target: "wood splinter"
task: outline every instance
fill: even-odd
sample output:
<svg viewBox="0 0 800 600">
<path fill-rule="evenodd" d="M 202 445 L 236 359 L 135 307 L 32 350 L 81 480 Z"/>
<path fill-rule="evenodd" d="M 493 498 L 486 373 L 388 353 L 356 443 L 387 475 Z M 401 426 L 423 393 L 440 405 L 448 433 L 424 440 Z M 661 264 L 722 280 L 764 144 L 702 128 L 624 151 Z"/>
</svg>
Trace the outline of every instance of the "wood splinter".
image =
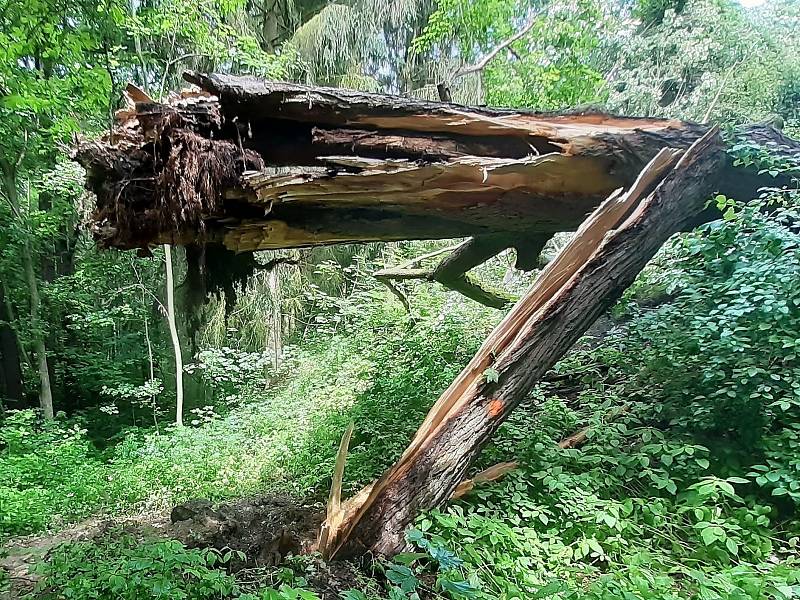
<svg viewBox="0 0 800 600">
<path fill-rule="evenodd" d="M 722 170 L 725 159 L 718 131 L 711 130 L 682 155 L 678 150 L 664 149 L 650 162 L 626 193 L 615 193 L 594 212 L 489 337 L 474 358 L 436 402 L 401 458 L 376 482 L 347 502 L 343 521 L 329 542 L 331 558 L 342 558 L 369 552 L 390 555 L 408 548 L 404 532 L 420 512 L 444 504 L 465 478 L 466 470 L 492 435 L 537 382 L 588 328 L 618 298 L 667 238 L 686 225 L 702 208 Z M 490 404 L 501 400 L 502 410 L 490 414 Z M 497 374 L 489 382 L 484 372 L 491 367 Z"/>
</svg>

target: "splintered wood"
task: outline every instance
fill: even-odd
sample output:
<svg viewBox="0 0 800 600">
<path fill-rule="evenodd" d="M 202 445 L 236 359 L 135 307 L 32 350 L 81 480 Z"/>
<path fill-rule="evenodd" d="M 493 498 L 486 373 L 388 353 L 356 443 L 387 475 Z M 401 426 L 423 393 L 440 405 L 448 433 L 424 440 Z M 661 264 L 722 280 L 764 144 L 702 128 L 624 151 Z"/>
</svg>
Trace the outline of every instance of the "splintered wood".
<svg viewBox="0 0 800 600">
<path fill-rule="evenodd" d="M 440 505 L 456 490 L 472 460 L 506 417 L 542 376 L 609 305 L 614 302 L 668 237 L 687 223 L 701 208 L 725 162 L 718 133 L 712 130 L 681 156 L 681 150 L 663 149 L 653 158 L 625 193 L 617 189 L 581 226 L 572 240 L 546 268 L 528 292 L 514 307 L 483 344 L 478 353 L 433 406 L 406 451 L 388 472 L 346 504 L 344 520 L 328 533 L 329 554 L 340 557 L 368 551 L 389 555 L 405 548 L 404 531 L 420 511 Z M 485 373 L 490 366 L 497 375 L 488 382 Z"/>
</svg>

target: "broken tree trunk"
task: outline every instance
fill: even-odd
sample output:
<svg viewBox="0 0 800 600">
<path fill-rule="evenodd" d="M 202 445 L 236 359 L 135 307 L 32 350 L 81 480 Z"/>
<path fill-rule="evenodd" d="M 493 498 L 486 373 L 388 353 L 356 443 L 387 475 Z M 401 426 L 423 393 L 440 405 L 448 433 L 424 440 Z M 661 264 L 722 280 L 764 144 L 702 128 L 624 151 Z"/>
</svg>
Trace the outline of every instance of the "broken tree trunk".
<svg viewBox="0 0 800 600">
<path fill-rule="evenodd" d="M 160 104 L 139 94 L 129 108 L 119 111 L 114 131 L 99 141 L 82 144 L 75 156 L 88 169 L 87 183 L 98 197 L 92 228 L 101 247 L 140 248 L 162 244 L 219 243 L 236 252 L 350 242 L 505 236 L 512 246 L 529 254 L 538 247 L 525 245 L 532 236 L 572 230 L 614 189 L 630 185 L 643 166 L 664 146 L 686 148 L 703 134 L 706 127 L 674 120 L 629 118 L 596 113 L 559 114 L 477 108 L 330 88 L 318 88 L 232 76 L 191 74 L 186 77 L 203 91 L 186 92 Z M 536 265 L 536 258 L 527 255 L 524 264 Z"/>
<path fill-rule="evenodd" d="M 329 554 L 338 558 L 370 551 L 388 556 L 405 548 L 404 530 L 421 511 L 445 503 L 463 479 L 469 465 L 495 431 L 539 379 L 619 296 L 668 237 L 686 225 L 701 208 L 714 187 L 724 163 L 721 141 L 715 130 L 700 139 L 676 162 L 678 152 L 665 150 L 657 155 L 626 194 L 613 194 L 581 227 L 571 241 L 489 337 L 467 367 L 435 403 L 412 442 L 397 463 L 378 480 L 344 505 L 345 517 L 336 531 L 329 531 Z"/>
<path fill-rule="evenodd" d="M 221 75 L 186 74 L 187 79 L 202 89 L 173 95 L 161 104 L 129 85 L 128 108 L 118 111 L 116 128 L 101 140 L 82 144 L 74 155 L 88 170 L 87 184 L 98 196 L 92 227 L 99 246 L 146 249 L 165 242 L 238 252 L 352 242 L 472 237 L 480 245 L 495 239 L 516 250 L 518 269 L 537 269 L 543 243 L 556 232 L 572 230 L 614 189 L 629 186 L 643 165 L 662 147 L 686 148 L 705 132 L 706 127 L 674 120 L 621 117 L 595 112 L 542 113 L 469 107 L 438 102 Z M 434 272 L 417 273 L 490 306 L 504 307 L 509 299 L 483 287 L 446 259 Z M 752 198 L 760 185 L 784 185 L 786 180 L 768 180 L 755 169 L 730 169 L 726 172 L 720 192 L 741 199 Z M 740 130 L 741 136 L 759 143 L 769 142 L 774 150 L 796 153 L 798 145 L 768 126 Z M 405 305 L 404 293 L 385 273 L 382 279 Z M 698 216 L 692 225 L 720 216 L 714 207 Z M 253 265 L 245 256 L 236 263 Z"/>
<path fill-rule="evenodd" d="M 401 291 L 394 284 L 394 280 L 424 279 L 441 283 L 442 285 L 484 305 L 495 308 L 505 308 L 512 300 L 500 292 L 488 289 L 466 273 L 516 243 L 506 235 L 495 235 L 493 236 L 479 236 L 468 239 L 454 248 L 445 248 L 451 253 L 432 270 L 416 266 L 425 260 L 441 253 L 438 251 L 415 258 L 398 267 L 387 268 L 375 272 L 374 276 L 388 286 L 391 291 L 397 295 L 408 311 L 408 303 Z M 536 259 L 549 238 L 549 234 L 532 235 L 528 238 L 536 243 Z M 527 253 L 533 246 L 525 246 L 523 253 L 518 250 L 518 265 L 522 256 L 524 261 Z"/>
</svg>

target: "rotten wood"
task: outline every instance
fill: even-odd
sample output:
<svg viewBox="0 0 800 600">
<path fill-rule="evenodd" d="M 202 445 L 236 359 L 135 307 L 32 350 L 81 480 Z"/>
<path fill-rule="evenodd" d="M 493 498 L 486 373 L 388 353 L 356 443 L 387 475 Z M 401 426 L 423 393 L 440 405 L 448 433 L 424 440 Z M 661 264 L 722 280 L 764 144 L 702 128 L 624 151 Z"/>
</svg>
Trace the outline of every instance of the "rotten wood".
<svg viewBox="0 0 800 600">
<path fill-rule="evenodd" d="M 490 336 L 467 367 L 436 402 L 401 459 L 355 502 L 347 503 L 346 517 L 334 536 L 337 546 L 334 557 L 352 556 L 366 551 L 390 555 L 405 548 L 404 531 L 420 511 L 443 504 L 452 494 L 481 448 L 536 382 L 619 296 L 668 237 L 678 230 L 700 210 L 724 167 L 724 155 L 718 133 L 712 130 L 692 146 L 677 162 L 674 150 L 659 153 L 625 194 L 614 194 L 583 224 L 573 239 L 548 266 L 525 297 L 519 301 Z M 484 374 L 490 366 L 497 375 L 489 382 Z"/>
<path fill-rule="evenodd" d="M 561 440 L 558 444 L 559 448 L 564 449 L 569 449 L 576 448 L 584 444 L 588 438 L 588 428 L 585 428 Z"/>
</svg>

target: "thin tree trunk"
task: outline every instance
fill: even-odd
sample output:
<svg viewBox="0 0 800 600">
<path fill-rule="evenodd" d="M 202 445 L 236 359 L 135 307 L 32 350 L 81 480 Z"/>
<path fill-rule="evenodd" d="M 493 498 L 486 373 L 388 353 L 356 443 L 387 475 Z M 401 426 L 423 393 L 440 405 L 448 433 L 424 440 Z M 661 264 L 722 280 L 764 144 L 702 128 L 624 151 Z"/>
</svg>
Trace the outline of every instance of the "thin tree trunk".
<svg viewBox="0 0 800 600">
<path fill-rule="evenodd" d="M 40 383 L 39 401 L 45 420 L 53 420 L 54 414 L 52 392 L 45 340 L 40 320 L 41 302 L 34 264 L 33 251 L 30 240 L 30 232 L 26 230 L 24 242 L 22 246 L 22 264 L 29 295 L 29 304 L 33 345 Z M 13 172 L 6 172 L 4 178 L 5 192 L 12 210 L 17 216 L 21 215 L 17 180 Z M 20 222 L 21 227 L 25 225 L 21 220 Z"/>
<path fill-rule="evenodd" d="M 338 558 L 369 552 L 390 555 L 406 548 L 404 532 L 420 512 L 443 504 L 465 477 L 468 467 L 492 435 L 537 382 L 603 312 L 613 304 L 657 250 L 675 232 L 680 230 L 702 207 L 724 164 L 720 138 L 715 131 L 701 138 L 675 165 L 675 151 L 663 151 L 651 162 L 627 194 L 612 196 L 583 224 L 576 235 L 486 341 L 472 361 L 434 405 L 405 454 L 376 483 L 346 503 L 344 520 L 338 531 L 331 531 L 329 547 L 322 550 Z M 667 170 L 664 179 L 651 191 Z"/>
<path fill-rule="evenodd" d="M 183 425 L 183 381 L 182 374 L 183 368 L 181 347 L 176 325 L 175 315 L 174 286 L 172 263 L 171 248 L 169 244 L 164 244 L 166 270 L 167 316 L 168 323 L 175 356 L 176 378 L 176 423 L 179 427 Z"/>
<path fill-rule="evenodd" d="M 149 377 L 149 381 L 151 385 L 154 380 L 154 361 L 151 340 L 149 334 L 149 317 L 145 312 L 144 319 L 144 334 L 148 355 Z M 156 399 L 155 395 L 151 395 L 150 399 L 152 415 L 154 422 L 155 429 L 157 434 L 160 434 L 159 429 L 156 408 Z M 146 305 L 146 294 L 143 286 L 143 305 Z"/>
<path fill-rule="evenodd" d="M 52 392 L 44 333 L 41 328 L 40 315 L 41 303 L 38 286 L 34 270 L 32 253 L 29 241 L 26 241 L 23 247 L 23 265 L 30 296 L 30 313 L 32 326 L 33 344 L 38 369 L 40 384 L 40 405 L 45 419 L 51 421 L 54 417 L 54 412 Z"/>
<path fill-rule="evenodd" d="M 281 291 L 278 278 L 278 265 L 269 272 L 268 279 L 268 285 L 270 290 L 271 300 L 272 341 L 273 351 L 273 368 L 276 372 L 279 367 L 282 353 L 282 320 L 281 303 L 282 305 Z"/>
</svg>

